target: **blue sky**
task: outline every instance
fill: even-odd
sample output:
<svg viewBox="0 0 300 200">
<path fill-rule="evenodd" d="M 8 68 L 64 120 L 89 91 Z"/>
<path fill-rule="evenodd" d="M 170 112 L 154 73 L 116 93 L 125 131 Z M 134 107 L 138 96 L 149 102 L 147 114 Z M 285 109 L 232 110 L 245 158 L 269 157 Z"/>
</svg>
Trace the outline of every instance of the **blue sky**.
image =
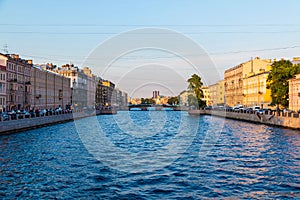
<svg viewBox="0 0 300 200">
<path fill-rule="evenodd" d="M 196 42 L 207 51 L 220 75 L 220 80 L 225 69 L 232 67 L 253 57 L 259 56 L 263 58 L 291 58 L 300 56 L 300 16 L 299 12 L 300 1 L 294 0 L 281 1 L 275 0 L 256 0 L 248 1 L 226 0 L 222 1 L 212 0 L 203 1 L 197 0 L 193 1 L 159 0 L 145 1 L 137 0 L 117 1 L 111 0 L 107 1 L 53 0 L 49 1 L 19 0 L 0 0 L 0 48 L 3 53 L 3 46 L 7 44 L 9 53 L 19 53 L 22 58 L 33 59 L 35 63 L 41 63 L 52 62 L 58 65 L 66 63 L 72 63 L 81 66 L 92 51 L 104 41 L 123 32 L 139 28 L 153 27 L 170 29 L 183 34 Z M 216 82 L 215 77 L 213 80 L 207 79 L 207 85 Z M 111 78 L 118 83 L 118 77 L 109 76 L 103 78 Z M 186 86 L 178 86 L 179 91 Z"/>
</svg>

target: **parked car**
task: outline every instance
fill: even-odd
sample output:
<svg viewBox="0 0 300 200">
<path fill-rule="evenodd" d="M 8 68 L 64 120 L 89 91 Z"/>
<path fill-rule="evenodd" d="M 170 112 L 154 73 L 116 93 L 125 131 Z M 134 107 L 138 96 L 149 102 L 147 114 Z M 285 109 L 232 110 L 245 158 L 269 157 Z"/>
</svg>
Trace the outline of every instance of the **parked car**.
<svg viewBox="0 0 300 200">
<path fill-rule="evenodd" d="M 30 113 L 25 110 L 18 110 L 16 113 L 18 119 L 27 118 L 29 118 L 30 117 Z"/>
<path fill-rule="evenodd" d="M 11 118 L 12 120 L 17 119 L 17 115 L 15 111 L 13 110 L 12 110 L 7 113 Z"/>
<path fill-rule="evenodd" d="M 265 108 L 267 109 L 263 109 L 266 114 L 266 112 L 270 113 L 272 110 L 269 108 Z"/>
<path fill-rule="evenodd" d="M 29 113 L 31 117 L 36 117 L 36 114 L 34 110 L 30 110 Z"/>
<path fill-rule="evenodd" d="M 229 106 L 227 106 L 223 108 L 225 109 L 223 110 L 229 111 L 233 111 L 233 108 Z"/>
<path fill-rule="evenodd" d="M 45 116 L 47 112 L 46 109 L 43 109 L 39 111 L 39 116 Z"/>
<path fill-rule="evenodd" d="M 245 108 L 240 108 L 240 110 L 242 110 L 244 112 L 249 112 L 253 111 L 252 108 L 243 107 Z"/>
<path fill-rule="evenodd" d="M 0 112 L 0 116 L 2 121 L 6 121 L 10 119 L 9 118 L 8 114 L 4 112 Z"/>
<path fill-rule="evenodd" d="M 58 114 L 58 113 L 61 114 L 63 110 L 62 109 L 60 106 L 59 108 L 57 108 L 55 109 L 55 113 Z"/>
<path fill-rule="evenodd" d="M 254 106 L 252 107 L 253 111 L 257 111 L 261 109 L 260 106 Z"/>
<path fill-rule="evenodd" d="M 243 108 L 243 105 L 237 105 L 232 108 L 234 109 L 232 110 L 237 111 Z"/>
<path fill-rule="evenodd" d="M 260 109 L 256 111 L 257 113 L 262 115 L 263 113 L 264 115 L 264 110 L 262 109 Z"/>
<path fill-rule="evenodd" d="M 212 106 L 207 106 L 203 109 L 208 110 L 212 110 Z"/>
</svg>

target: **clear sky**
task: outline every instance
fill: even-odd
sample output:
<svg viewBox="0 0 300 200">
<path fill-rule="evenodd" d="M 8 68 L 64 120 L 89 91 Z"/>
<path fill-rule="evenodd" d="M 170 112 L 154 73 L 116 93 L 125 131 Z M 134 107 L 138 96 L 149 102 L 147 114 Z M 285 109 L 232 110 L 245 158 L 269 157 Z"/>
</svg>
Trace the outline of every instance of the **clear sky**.
<svg viewBox="0 0 300 200">
<path fill-rule="evenodd" d="M 90 64 L 85 61 L 100 44 L 123 32 L 144 28 L 160 28 L 173 30 L 180 33 L 196 42 L 206 51 L 218 73 L 218 77 L 203 77 L 205 84 L 211 84 L 223 78 L 224 70 L 257 56 L 264 58 L 285 58 L 290 59 L 300 56 L 300 0 L 253 0 L 249 1 L 227 0 L 196 0 L 192 1 L 160 0 L 118 0 L 97 1 L 87 0 L 53 0 L 49 1 L 21 0 L 0 0 L 0 47 L 3 54 L 5 48 L 10 53 L 18 53 L 22 58 L 33 59 L 35 63 L 44 63 L 51 62 L 58 65 L 66 63 L 73 63 L 79 66 Z M 155 67 L 149 66 L 149 55 L 158 56 L 158 52 L 147 55 L 147 50 L 141 54 L 127 56 L 135 56 L 135 69 L 126 80 L 124 74 L 128 75 L 125 69 L 128 64 L 124 62 L 105 74 L 91 66 L 92 70 L 108 79 L 121 84 L 117 86 L 134 96 L 151 96 L 151 90 L 158 89 L 167 95 L 175 94 L 186 88 L 185 80 L 194 72 L 185 68 L 178 70 L 168 77 L 174 83 L 168 82 L 162 84 L 161 80 L 166 79 L 165 74 L 158 75 L 157 72 L 166 70 L 166 65 L 185 65 L 178 60 L 168 59 L 171 55 L 161 52 L 157 58 L 164 58 L 164 62 L 155 58 Z M 133 76 L 140 77 L 138 82 L 127 84 L 129 80 L 134 80 Z M 142 58 L 146 56 L 148 60 L 140 60 L 136 63 L 136 57 Z M 180 74 L 182 81 L 178 81 L 175 74 Z M 147 80 L 142 78 L 147 73 Z M 174 70 L 168 66 L 169 72 Z M 151 71 L 156 71 L 150 77 Z M 145 69 L 139 66 L 145 65 Z"/>
</svg>

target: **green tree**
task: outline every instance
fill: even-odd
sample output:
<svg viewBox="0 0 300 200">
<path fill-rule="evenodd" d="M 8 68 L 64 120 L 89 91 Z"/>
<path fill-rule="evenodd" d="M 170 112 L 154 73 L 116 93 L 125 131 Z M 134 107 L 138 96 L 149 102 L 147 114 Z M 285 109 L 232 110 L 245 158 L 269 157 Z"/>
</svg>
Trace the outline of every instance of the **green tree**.
<svg viewBox="0 0 300 200">
<path fill-rule="evenodd" d="M 178 97 L 172 97 L 170 98 L 169 98 L 167 103 L 171 105 L 177 105 L 179 101 Z"/>
<path fill-rule="evenodd" d="M 286 60 L 281 60 L 279 61 L 275 61 L 272 65 L 272 69 L 267 79 L 267 89 L 271 89 L 271 93 L 272 101 L 270 105 L 279 107 L 280 106 L 287 108 L 289 104 L 288 98 L 289 96 L 289 85 L 288 80 L 292 78 L 298 73 L 300 72 L 300 65 L 293 65 L 290 61 Z"/>
<path fill-rule="evenodd" d="M 152 99 L 150 98 L 141 98 L 141 104 L 153 104 L 156 102 Z"/>
<path fill-rule="evenodd" d="M 191 91 L 193 91 L 196 97 L 198 103 L 197 108 L 201 108 L 205 107 L 206 103 L 201 99 L 204 97 L 203 92 L 201 88 L 202 88 L 203 84 L 200 77 L 196 74 L 194 74 L 187 80 L 189 84 L 188 89 Z"/>
<path fill-rule="evenodd" d="M 188 96 L 188 104 L 189 106 L 193 106 L 198 107 L 198 101 L 195 95 L 191 94 L 189 95 Z"/>
</svg>

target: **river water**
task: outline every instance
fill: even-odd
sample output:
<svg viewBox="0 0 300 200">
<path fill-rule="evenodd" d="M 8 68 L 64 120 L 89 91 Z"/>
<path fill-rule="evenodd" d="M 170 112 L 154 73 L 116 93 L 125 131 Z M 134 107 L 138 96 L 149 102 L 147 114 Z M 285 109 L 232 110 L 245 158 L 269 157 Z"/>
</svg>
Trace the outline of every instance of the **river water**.
<svg viewBox="0 0 300 200">
<path fill-rule="evenodd" d="M 300 198 L 300 135 L 299 131 L 278 128 L 208 116 L 194 117 L 189 115 L 185 112 L 134 111 L 130 112 L 121 112 L 113 116 L 100 116 L 82 119 L 75 122 L 64 123 L 9 135 L 0 135 L 0 171 L 1 175 L 0 192 L 0 199 L 71 199 L 75 198 L 86 199 L 223 199 L 264 199 L 269 198 L 273 199 Z"/>
</svg>

